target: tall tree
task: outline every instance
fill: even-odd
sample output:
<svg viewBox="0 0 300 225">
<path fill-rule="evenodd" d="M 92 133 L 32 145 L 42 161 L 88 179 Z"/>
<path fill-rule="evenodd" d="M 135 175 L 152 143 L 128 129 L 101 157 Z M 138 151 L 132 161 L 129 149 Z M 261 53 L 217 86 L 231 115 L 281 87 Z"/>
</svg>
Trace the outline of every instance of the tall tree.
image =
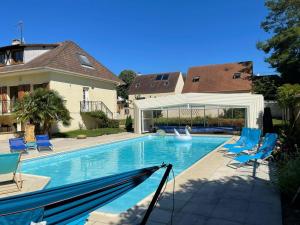
<svg viewBox="0 0 300 225">
<path fill-rule="evenodd" d="M 134 71 L 130 70 L 124 70 L 120 73 L 119 77 L 125 84 L 120 86 L 117 88 L 117 92 L 118 96 L 122 97 L 124 99 L 128 99 L 128 94 L 129 88 L 132 82 L 137 75 Z"/>
<path fill-rule="evenodd" d="M 29 122 L 35 125 L 37 129 L 44 133 L 49 133 L 51 129 L 53 123 L 61 122 L 65 125 L 69 125 L 71 119 L 70 114 L 68 110 L 65 105 L 65 103 L 63 99 L 56 91 L 44 89 L 43 88 L 39 88 L 31 93 L 27 93 L 22 99 L 18 100 L 14 106 L 14 111 L 16 115 L 18 121 L 25 123 L 25 122 Z"/>
<path fill-rule="evenodd" d="M 263 95 L 265 100 L 276 100 L 277 90 L 280 85 L 281 85 L 281 81 L 280 77 L 276 76 L 253 76 L 252 79 L 252 89 L 255 94 L 261 94 Z"/>
<path fill-rule="evenodd" d="M 287 83 L 300 83 L 300 0 L 266 0 L 264 5 L 269 9 L 269 13 L 266 18 L 261 24 L 261 27 L 267 32 L 273 35 L 272 37 L 263 42 L 258 42 L 257 47 L 263 51 L 268 54 L 266 61 L 281 74 L 284 82 Z"/>
</svg>

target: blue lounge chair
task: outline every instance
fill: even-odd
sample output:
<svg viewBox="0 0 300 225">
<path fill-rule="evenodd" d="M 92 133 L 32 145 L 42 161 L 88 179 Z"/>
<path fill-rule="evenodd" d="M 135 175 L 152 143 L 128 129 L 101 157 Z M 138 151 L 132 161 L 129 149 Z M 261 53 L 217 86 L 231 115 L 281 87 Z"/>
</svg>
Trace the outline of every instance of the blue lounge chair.
<svg viewBox="0 0 300 225">
<path fill-rule="evenodd" d="M 252 160 L 256 160 L 260 159 L 261 160 L 265 160 L 270 157 L 271 157 L 271 154 L 276 145 L 277 141 L 278 135 L 274 133 L 267 133 L 265 136 L 265 138 L 262 145 L 255 154 L 251 155 L 241 155 L 234 158 L 233 160 L 239 162 L 239 166 L 242 166 L 240 165 L 245 164 Z"/>
<path fill-rule="evenodd" d="M 37 148 L 40 152 L 41 149 L 48 149 L 53 150 L 53 146 L 50 142 L 49 140 L 49 136 L 47 135 L 36 135 L 36 142 Z"/>
<path fill-rule="evenodd" d="M 249 139 L 249 133 L 250 129 L 248 128 L 244 128 L 246 127 L 242 128 L 241 136 L 240 137 L 236 142 L 237 143 L 230 144 L 226 144 L 222 147 L 228 149 L 233 147 L 237 147 L 240 146 L 240 147 L 244 146 L 247 140 L 248 137 Z"/>
<path fill-rule="evenodd" d="M 20 162 L 20 158 L 21 154 L 19 153 L 10 153 L 6 154 L 0 154 L 0 175 L 12 173 L 13 175 L 12 181 L 15 182 L 18 189 L 19 190 L 21 190 L 22 186 L 22 184 L 21 173 L 19 173 L 19 182 L 17 181 L 16 177 L 17 169 L 18 171 L 18 166 Z M 20 181 L 20 187 L 18 183 L 19 183 Z"/>
<path fill-rule="evenodd" d="M 225 154 L 230 154 L 228 155 L 235 154 L 235 155 L 241 153 L 245 151 L 253 151 L 258 145 L 260 141 L 261 131 L 260 129 L 250 129 L 248 135 L 249 136 L 246 140 L 246 141 L 245 145 L 241 147 L 237 146 L 229 148 Z"/>
<path fill-rule="evenodd" d="M 24 142 L 23 138 L 11 138 L 10 140 L 9 138 L 10 151 L 12 152 L 16 151 L 14 152 L 22 152 L 22 151 L 26 152 L 27 150 L 27 148 Z"/>
</svg>

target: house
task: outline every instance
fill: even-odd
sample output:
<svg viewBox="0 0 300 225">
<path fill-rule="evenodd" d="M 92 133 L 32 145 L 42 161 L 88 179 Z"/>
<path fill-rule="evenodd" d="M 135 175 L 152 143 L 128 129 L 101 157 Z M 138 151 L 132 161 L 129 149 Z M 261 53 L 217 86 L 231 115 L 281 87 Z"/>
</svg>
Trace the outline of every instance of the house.
<svg viewBox="0 0 300 225">
<path fill-rule="evenodd" d="M 184 85 L 184 80 L 181 72 L 169 72 L 167 73 L 162 73 L 150 74 L 140 75 L 135 78 L 131 85 L 129 89 L 129 94 L 128 98 L 129 102 L 129 108 L 133 110 L 133 101 L 148 98 L 154 98 L 162 96 L 172 95 L 181 93 Z"/>
<path fill-rule="evenodd" d="M 250 93 L 252 89 L 252 83 L 251 79 L 253 72 L 253 62 L 249 61 L 242 62 L 221 64 L 201 66 L 197 66 L 189 68 L 186 79 L 183 89 L 182 93 Z"/>
<path fill-rule="evenodd" d="M 13 131 L 16 127 L 17 122 L 10 118 L 14 102 L 18 99 L 22 98 L 26 92 L 30 92 L 37 88 L 42 87 L 57 91 L 62 96 L 66 102 L 66 106 L 70 112 L 72 119 L 70 127 L 65 127 L 58 123 L 55 130 L 64 131 L 78 129 L 84 127 L 88 127 L 90 122 L 84 120 L 81 116 L 81 112 L 100 110 L 104 111 L 112 119 L 117 110 L 117 100 L 116 87 L 123 83 L 120 79 L 104 66 L 75 43 L 71 41 L 65 41 L 60 43 L 50 44 L 25 44 L 15 40 L 10 46 L 0 47 L 0 131 Z M 22 126 L 18 126 L 19 131 Z"/>
</svg>

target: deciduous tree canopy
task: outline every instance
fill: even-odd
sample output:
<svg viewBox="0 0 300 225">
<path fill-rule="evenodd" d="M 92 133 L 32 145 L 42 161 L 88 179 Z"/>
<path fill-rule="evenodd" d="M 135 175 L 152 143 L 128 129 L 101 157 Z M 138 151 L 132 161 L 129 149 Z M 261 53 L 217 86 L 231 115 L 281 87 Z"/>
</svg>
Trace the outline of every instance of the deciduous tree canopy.
<svg viewBox="0 0 300 225">
<path fill-rule="evenodd" d="M 122 97 L 124 99 L 128 99 L 128 91 L 131 84 L 134 79 L 137 75 L 134 71 L 130 70 L 124 70 L 120 73 L 119 78 L 124 81 L 125 85 L 120 86 L 117 88 L 117 92 L 118 96 Z"/>
<path fill-rule="evenodd" d="M 266 61 L 281 74 L 284 82 L 287 83 L 300 83 L 300 0 L 266 0 L 265 4 L 269 11 L 269 13 L 265 20 L 261 24 L 261 26 L 264 30 L 272 35 L 272 37 L 263 42 L 258 42 L 257 47 L 263 51 L 268 54 Z"/>
</svg>

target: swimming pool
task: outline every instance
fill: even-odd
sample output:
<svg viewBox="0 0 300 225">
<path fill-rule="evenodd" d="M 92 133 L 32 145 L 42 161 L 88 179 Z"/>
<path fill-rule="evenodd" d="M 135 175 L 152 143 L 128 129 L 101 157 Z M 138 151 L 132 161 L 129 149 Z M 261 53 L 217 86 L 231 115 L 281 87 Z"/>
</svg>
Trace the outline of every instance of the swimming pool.
<svg viewBox="0 0 300 225">
<path fill-rule="evenodd" d="M 197 137 L 193 137 L 192 141 L 188 143 L 180 143 L 175 140 L 173 136 L 158 137 L 148 136 L 138 138 L 107 144 L 87 148 L 76 151 L 25 161 L 22 166 L 22 172 L 32 174 L 51 177 L 51 181 L 46 188 L 48 188 L 70 183 L 96 178 L 154 165 L 159 165 L 163 162 L 173 164 L 175 176 L 189 167 L 208 153 L 229 139 L 228 137 L 211 137 L 207 136 Z M 119 213 L 124 211 L 133 206 L 152 192 L 155 191 L 162 176 L 164 170 L 159 170 L 143 183 L 123 196 L 103 207 L 98 211 L 113 213 Z"/>
</svg>

